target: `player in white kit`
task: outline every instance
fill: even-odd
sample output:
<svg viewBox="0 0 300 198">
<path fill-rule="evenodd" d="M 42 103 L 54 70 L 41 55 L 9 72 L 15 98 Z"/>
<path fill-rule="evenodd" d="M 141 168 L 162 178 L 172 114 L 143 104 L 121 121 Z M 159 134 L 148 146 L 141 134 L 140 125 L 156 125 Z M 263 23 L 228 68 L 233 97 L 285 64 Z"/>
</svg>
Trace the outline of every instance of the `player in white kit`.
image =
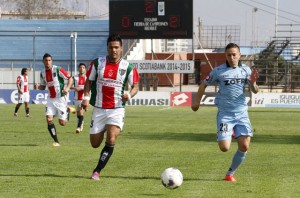
<svg viewBox="0 0 300 198">
<path fill-rule="evenodd" d="M 103 56 L 96 59 L 91 62 L 90 67 L 87 73 L 87 78 L 84 89 L 84 97 L 82 103 L 82 108 L 87 110 L 89 103 L 94 106 L 90 128 L 90 142 L 93 148 L 98 148 L 103 141 L 105 132 L 106 132 L 106 140 L 105 145 L 101 152 L 97 165 L 93 171 L 91 179 L 95 180 L 99 180 L 100 172 L 105 166 L 113 152 L 116 140 L 124 125 L 125 109 L 125 103 L 137 94 L 138 90 L 139 75 L 135 67 L 127 61 L 121 58 L 122 46 L 122 41 L 119 35 L 111 35 L 107 40 L 108 56 Z M 129 94 L 124 92 L 127 82 L 130 86 Z"/>
<path fill-rule="evenodd" d="M 18 117 L 18 111 L 20 107 L 24 102 L 25 106 L 26 117 L 30 117 L 29 110 L 29 106 L 28 106 L 30 99 L 29 83 L 28 76 L 28 68 L 22 68 L 21 73 L 21 75 L 17 77 L 17 81 L 16 83 L 18 90 L 18 102 L 16 106 L 15 107 L 14 116 Z"/>
<path fill-rule="evenodd" d="M 86 79 L 86 66 L 84 63 L 80 63 L 78 67 L 78 74 L 74 76 L 73 77 L 73 84 L 71 88 L 72 89 L 74 89 L 75 93 L 74 100 L 74 104 L 76 109 L 77 115 L 77 124 L 76 133 L 80 133 L 83 129 L 84 117 L 84 111 L 81 107 L 82 99 L 83 101 L 84 91 L 84 86 Z"/>
<path fill-rule="evenodd" d="M 49 132 L 54 141 L 53 146 L 56 147 L 61 146 L 58 140 L 57 133 L 53 120 L 54 116 L 58 116 L 60 125 L 65 126 L 67 121 L 69 112 L 67 106 L 67 95 L 69 90 L 72 85 L 72 79 L 71 75 L 61 67 L 52 64 L 52 56 L 46 52 L 43 57 L 43 61 L 45 69 L 41 71 L 40 78 L 40 85 L 36 84 L 35 89 L 45 90 L 47 86 L 49 94 L 47 99 L 46 112 L 46 119 L 48 127 Z M 67 80 L 67 84 L 65 87 L 65 80 Z"/>
</svg>

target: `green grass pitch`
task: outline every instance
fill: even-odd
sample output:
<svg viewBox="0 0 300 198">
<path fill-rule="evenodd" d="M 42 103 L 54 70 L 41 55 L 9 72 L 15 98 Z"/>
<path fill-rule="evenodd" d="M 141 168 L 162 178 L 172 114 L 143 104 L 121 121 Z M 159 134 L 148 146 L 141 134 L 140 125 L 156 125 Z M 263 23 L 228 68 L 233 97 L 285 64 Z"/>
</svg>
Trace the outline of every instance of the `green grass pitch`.
<svg viewBox="0 0 300 198">
<path fill-rule="evenodd" d="M 89 145 L 89 124 L 91 116 L 91 106 L 85 116 L 84 132 L 75 135 L 76 123 L 76 116 L 72 115 L 69 123 L 64 127 L 59 126 L 56 117 L 55 122 L 61 147 L 57 148 L 52 148 L 52 140 L 48 132 L 44 114 L 46 106 L 40 105 L 30 105 L 30 112 L 33 118 L 26 118 L 23 104 L 19 111 L 19 117 L 13 117 L 14 105 L 0 105 L 0 136 L 0 198 L 21 197 L 36 198 L 45 197 L 107 197 L 111 198 L 118 197 L 134 198 L 147 197 L 272 197 L 300 197 L 300 109 L 250 108 L 249 113 L 254 130 L 254 135 L 246 159 L 236 174 L 238 182 L 234 183 L 222 181 L 238 146 L 234 140 L 228 153 L 222 153 L 217 146 L 215 120 L 217 108 L 213 107 L 200 107 L 199 112 L 194 112 L 188 107 L 165 108 L 161 107 L 126 107 L 126 116 L 124 130 L 118 138 L 113 155 L 103 171 L 99 182 L 89 180 L 92 171 L 95 166 L 102 148 L 94 149 Z M 177 167 L 183 173 L 184 179 L 182 186 L 174 190 L 165 189 L 161 184 L 160 177 L 161 172 L 167 167 Z"/>
</svg>

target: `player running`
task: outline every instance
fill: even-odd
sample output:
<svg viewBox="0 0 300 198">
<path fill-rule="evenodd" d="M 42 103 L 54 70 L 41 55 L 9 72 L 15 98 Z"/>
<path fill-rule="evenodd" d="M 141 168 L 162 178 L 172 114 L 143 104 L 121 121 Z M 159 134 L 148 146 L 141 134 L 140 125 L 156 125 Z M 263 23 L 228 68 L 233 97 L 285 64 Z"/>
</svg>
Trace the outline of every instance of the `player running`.
<svg viewBox="0 0 300 198">
<path fill-rule="evenodd" d="M 84 91 L 84 86 L 86 79 L 86 66 L 84 63 L 80 63 L 78 67 L 78 71 L 79 73 L 77 75 L 73 76 L 73 85 L 70 89 L 74 89 L 75 93 L 74 100 L 74 104 L 76 109 L 77 115 L 77 126 L 76 133 L 81 133 L 79 132 L 83 131 L 84 116 L 84 111 L 81 107 L 82 99 L 83 101 Z"/>
<path fill-rule="evenodd" d="M 91 62 L 90 67 L 87 73 L 87 78 L 84 89 L 84 98 L 82 102 L 82 108 L 87 110 L 89 103 L 94 106 L 90 128 L 90 142 L 93 148 L 98 148 L 103 141 L 105 132 L 106 132 L 106 140 L 105 145 L 100 154 L 99 161 L 92 174 L 91 179 L 95 180 L 99 180 L 100 172 L 106 165 L 113 152 L 116 141 L 124 125 L 125 109 L 125 103 L 137 94 L 138 90 L 139 75 L 135 67 L 127 61 L 121 58 L 122 46 L 122 41 L 119 35 L 111 35 L 107 40 L 108 56 L 100 57 Z M 124 93 L 124 89 L 128 82 L 131 88 L 129 93 Z M 91 90 L 92 91 L 91 98 L 89 95 Z"/>
<path fill-rule="evenodd" d="M 67 106 L 67 95 L 69 90 L 72 85 L 72 79 L 71 75 L 61 67 L 52 64 L 52 56 L 46 52 L 43 57 L 43 61 L 45 69 L 41 71 L 40 78 L 40 85 L 36 84 L 34 89 L 44 90 L 47 86 L 49 94 L 47 101 L 46 110 L 46 119 L 48 127 L 49 132 L 54 141 L 53 146 L 56 147 L 60 146 L 57 135 L 57 132 L 53 120 L 54 116 L 59 116 L 59 123 L 61 126 L 65 126 L 68 118 L 69 113 Z M 67 86 L 65 87 L 64 80 L 67 80 Z"/>
<path fill-rule="evenodd" d="M 193 111 L 197 111 L 200 105 L 200 101 L 204 93 L 207 86 L 217 82 L 219 89 L 215 99 L 215 103 L 218 107 L 217 122 L 217 127 L 218 131 L 217 135 L 218 139 L 218 144 L 221 151 L 225 152 L 229 150 L 231 144 L 233 129 L 238 143 L 238 148 L 234 156 L 230 167 L 224 179 L 227 181 L 236 181 L 236 178 L 233 176 L 237 169 L 245 159 L 247 151 L 249 147 L 251 138 L 253 136 L 252 129 L 247 110 L 249 109 L 246 101 L 245 90 L 246 85 L 249 85 L 253 93 L 257 93 L 260 88 L 256 85 L 256 81 L 258 78 L 258 74 L 256 70 L 251 68 L 239 62 L 241 55 L 239 46 L 233 43 L 230 43 L 225 47 L 226 63 L 214 68 L 204 81 L 200 84 L 195 101 L 191 107 Z"/>
</svg>

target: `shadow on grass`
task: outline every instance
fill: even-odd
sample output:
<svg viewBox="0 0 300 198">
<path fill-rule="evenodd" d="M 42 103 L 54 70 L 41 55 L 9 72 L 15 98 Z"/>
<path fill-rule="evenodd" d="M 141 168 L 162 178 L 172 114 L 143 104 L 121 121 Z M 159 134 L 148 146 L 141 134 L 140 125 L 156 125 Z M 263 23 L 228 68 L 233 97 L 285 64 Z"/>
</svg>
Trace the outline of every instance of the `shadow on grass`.
<svg viewBox="0 0 300 198">
<path fill-rule="evenodd" d="M 172 132 L 150 133 L 152 134 L 146 133 L 130 133 L 130 132 L 123 135 L 127 138 L 133 139 L 148 140 L 160 140 L 167 141 L 165 140 L 180 141 L 197 141 L 212 142 L 216 142 L 216 133 L 176 133 Z M 265 135 L 255 134 L 251 141 L 254 142 L 259 143 L 280 144 L 300 144 L 300 135 Z"/>
<path fill-rule="evenodd" d="M 182 133 L 166 132 L 150 133 L 152 134 L 146 133 L 133 133 L 127 132 L 129 133 L 124 133 L 124 136 L 131 139 L 151 140 L 167 140 L 186 141 L 204 141 L 209 142 L 216 141 L 216 133 Z"/>
<path fill-rule="evenodd" d="M 69 178 L 82 179 L 86 179 L 91 180 L 90 177 L 90 176 L 69 175 L 70 176 L 65 175 L 51 174 L 0 174 L 1 177 L 41 177 L 46 178 L 44 177 L 55 178 Z M 106 175 L 100 177 L 103 178 L 120 179 L 129 180 L 155 180 L 160 181 L 160 177 L 141 176 L 104 176 Z M 216 179 L 190 178 L 184 178 L 184 181 L 220 181 Z"/>
<path fill-rule="evenodd" d="M 31 146 L 40 146 L 36 144 L 0 144 L 0 147 L 4 147 L 8 146 L 6 147 L 12 146 L 17 147 L 18 146 L 22 147 L 23 145 L 24 147 Z"/>
<path fill-rule="evenodd" d="M 264 143 L 281 144 L 300 144 L 300 135 L 265 135 L 255 134 L 251 141 L 255 143 Z"/>
</svg>

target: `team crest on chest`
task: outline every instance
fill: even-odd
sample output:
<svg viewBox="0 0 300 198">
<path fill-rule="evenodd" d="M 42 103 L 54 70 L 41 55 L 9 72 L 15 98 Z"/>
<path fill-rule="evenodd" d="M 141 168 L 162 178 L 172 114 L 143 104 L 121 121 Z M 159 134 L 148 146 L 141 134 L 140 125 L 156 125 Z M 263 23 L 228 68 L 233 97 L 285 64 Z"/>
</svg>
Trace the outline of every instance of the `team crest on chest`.
<svg viewBox="0 0 300 198">
<path fill-rule="evenodd" d="M 243 70 L 241 70 L 241 74 L 242 76 L 246 75 L 246 72 Z"/>
<path fill-rule="evenodd" d="M 56 77 L 56 73 L 53 73 L 53 77 Z"/>
<path fill-rule="evenodd" d="M 114 72 L 111 68 L 108 72 L 108 76 L 111 77 L 113 76 Z"/>
<path fill-rule="evenodd" d="M 120 69 L 119 72 L 119 73 L 122 77 L 126 72 L 126 70 L 124 69 Z"/>
</svg>

